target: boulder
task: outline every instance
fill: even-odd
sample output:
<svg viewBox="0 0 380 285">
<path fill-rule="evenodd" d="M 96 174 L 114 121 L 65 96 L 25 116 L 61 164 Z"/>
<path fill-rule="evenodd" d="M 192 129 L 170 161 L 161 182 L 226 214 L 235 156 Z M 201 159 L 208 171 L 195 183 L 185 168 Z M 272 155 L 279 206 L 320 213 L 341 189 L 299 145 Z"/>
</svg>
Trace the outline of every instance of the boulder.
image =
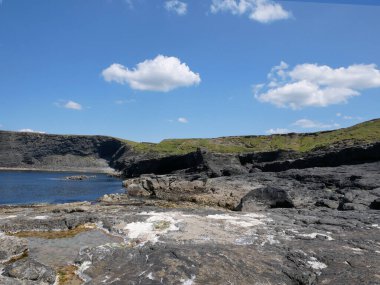
<svg viewBox="0 0 380 285">
<path fill-rule="evenodd" d="M 1 234 L 0 235 L 0 263 L 4 263 L 8 261 L 14 257 L 16 257 L 20 256 L 28 250 L 28 241 L 25 239 L 20 238 L 12 236 L 8 236 Z"/>
<path fill-rule="evenodd" d="M 9 277 L 16 278 L 20 280 L 25 280 L 36 281 L 41 282 L 38 284 L 54 284 L 56 278 L 56 274 L 54 270 L 50 267 L 46 266 L 39 262 L 33 259 L 29 258 L 24 258 L 6 266 L 4 269 L 3 275 Z"/>
<path fill-rule="evenodd" d="M 236 210 L 241 211 L 253 211 L 262 210 L 270 208 L 293 208 L 294 204 L 292 200 L 286 190 L 278 188 L 272 187 L 267 186 L 250 191 L 249 193 L 242 198 L 240 204 L 236 208 Z"/>
</svg>

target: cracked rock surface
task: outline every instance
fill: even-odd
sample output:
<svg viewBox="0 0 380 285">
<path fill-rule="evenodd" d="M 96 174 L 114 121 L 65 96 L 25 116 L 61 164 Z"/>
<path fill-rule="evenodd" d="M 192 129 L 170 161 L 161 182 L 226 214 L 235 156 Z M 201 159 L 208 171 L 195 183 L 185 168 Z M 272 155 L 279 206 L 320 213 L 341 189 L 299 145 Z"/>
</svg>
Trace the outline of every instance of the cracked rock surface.
<svg viewBox="0 0 380 285">
<path fill-rule="evenodd" d="M 0 284 L 118 284 L 309 284 L 380 284 L 380 213 L 378 209 L 378 201 L 380 197 L 380 162 L 347 166 L 297 169 L 280 172 L 255 172 L 230 176 L 212 177 L 195 174 L 145 175 L 125 181 L 125 185 L 133 190 L 130 194 L 108 195 L 95 205 L 87 202 L 56 205 L 14 206 L 0 206 L 0 272 Z M 74 274 L 77 283 L 62 281 L 62 268 L 68 264 L 76 265 Z M 49 255 L 43 254 L 49 244 Z"/>
</svg>

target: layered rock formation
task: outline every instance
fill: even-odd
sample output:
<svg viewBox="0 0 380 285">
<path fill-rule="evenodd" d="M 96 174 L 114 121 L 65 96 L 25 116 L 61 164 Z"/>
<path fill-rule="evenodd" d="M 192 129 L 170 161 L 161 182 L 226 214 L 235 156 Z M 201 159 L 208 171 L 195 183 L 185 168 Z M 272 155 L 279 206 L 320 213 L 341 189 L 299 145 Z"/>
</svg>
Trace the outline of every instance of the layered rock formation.
<svg viewBox="0 0 380 285">
<path fill-rule="evenodd" d="M 288 149 L 217 153 L 204 146 L 183 153 L 147 151 L 152 146 L 143 146 L 109 137 L 63 136 L 0 132 L 0 167 L 65 169 L 90 168 L 99 170 L 109 166 L 122 173 L 127 194 L 106 195 L 96 204 L 84 203 L 22 207 L 0 207 L 0 284 L 243 284 L 293 284 L 297 285 L 332 284 L 380 284 L 380 140 L 371 132 L 362 132 L 372 139 L 343 140 L 304 151 Z M 47 239 L 58 247 L 43 255 Z M 237 138 L 221 139 L 213 142 L 227 144 Z"/>
<path fill-rule="evenodd" d="M 0 131 L 0 167 L 5 168 L 16 168 L 39 169 L 55 170 L 108 169 L 119 149 L 126 146 L 120 140 L 108 137 L 98 136 L 72 136 L 11 132 Z"/>
</svg>

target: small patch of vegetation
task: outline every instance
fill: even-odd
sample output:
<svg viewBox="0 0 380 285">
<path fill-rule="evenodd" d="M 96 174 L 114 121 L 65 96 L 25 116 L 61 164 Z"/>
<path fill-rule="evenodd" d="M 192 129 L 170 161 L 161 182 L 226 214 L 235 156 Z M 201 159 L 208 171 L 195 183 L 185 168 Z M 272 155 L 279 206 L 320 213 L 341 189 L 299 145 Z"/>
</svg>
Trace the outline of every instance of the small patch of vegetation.
<svg viewBox="0 0 380 285">
<path fill-rule="evenodd" d="M 96 226 L 91 224 L 84 224 L 86 225 L 81 225 L 72 229 L 61 231 L 23 231 L 12 233 L 6 233 L 9 235 L 18 237 L 23 238 L 37 238 L 50 239 L 71 238 L 83 232 L 85 232 L 96 228 Z"/>
<path fill-rule="evenodd" d="M 21 254 L 11 257 L 9 260 L 4 263 L 5 264 L 11 264 L 15 262 L 24 258 L 28 257 L 29 253 L 28 254 L 28 250 L 24 250 Z"/>
<path fill-rule="evenodd" d="M 58 269 L 57 274 L 58 272 L 58 284 L 61 285 L 79 285 L 83 283 L 83 280 L 76 274 L 76 270 L 79 268 L 77 266 L 70 264 L 71 265 L 67 265 Z"/>
<path fill-rule="evenodd" d="M 157 230 L 164 230 L 170 227 L 170 222 L 163 220 L 159 221 L 156 221 L 153 225 L 154 229 Z"/>
</svg>

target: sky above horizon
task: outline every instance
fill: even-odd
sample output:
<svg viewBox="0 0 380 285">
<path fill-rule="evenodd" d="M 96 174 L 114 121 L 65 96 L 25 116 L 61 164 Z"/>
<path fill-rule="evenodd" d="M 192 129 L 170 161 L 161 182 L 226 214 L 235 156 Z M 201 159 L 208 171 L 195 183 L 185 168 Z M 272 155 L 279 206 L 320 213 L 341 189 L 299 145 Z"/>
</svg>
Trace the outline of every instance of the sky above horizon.
<svg viewBox="0 0 380 285">
<path fill-rule="evenodd" d="M 190 138 L 320 131 L 350 126 L 363 121 L 380 117 L 380 7 L 375 0 L 356 1 L 340 0 L 330 1 L 250 0 L 98 0 L 0 0 L 0 130 L 33 131 L 60 134 L 91 134 L 108 135 L 136 141 L 157 142 L 166 138 Z"/>
</svg>

